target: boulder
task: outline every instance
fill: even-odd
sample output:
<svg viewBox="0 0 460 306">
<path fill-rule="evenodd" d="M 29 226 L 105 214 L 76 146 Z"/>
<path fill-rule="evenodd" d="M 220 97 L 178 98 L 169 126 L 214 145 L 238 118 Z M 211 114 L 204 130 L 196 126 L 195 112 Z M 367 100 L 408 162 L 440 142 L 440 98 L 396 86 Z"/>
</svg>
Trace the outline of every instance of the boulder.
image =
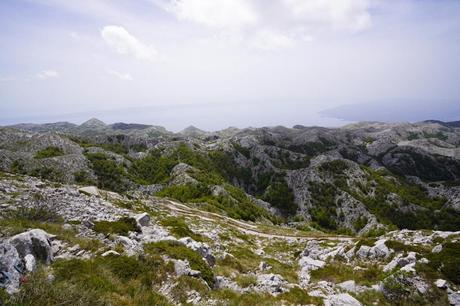
<svg viewBox="0 0 460 306">
<path fill-rule="evenodd" d="M 441 252 L 443 247 L 441 246 L 443 245 L 440 244 L 436 245 L 434 248 L 433 246 L 432 253 L 437 253 Z"/>
<path fill-rule="evenodd" d="M 182 243 L 188 247 L 189 248 L 199 253 L 207 262 L 212 267 L 215 263 L 215 258 L 212 253 L 210 247 L 206 243 L 198 242 L 189 237 L 183 237 L 185 238 L 180 238 L 178 241 Z"/>
<path fill-rule="evenodd" d="M 436 287 L 440 288 L 441 289 L 446 289 L 447 287 L 447 281 L 443 279 L 437 279 L 435 283 Z"/>
<path fill-rule="evenodd" d="M 324 300 L 324 305 L 327 306 L 359 306 L 363 305 L 360 302 L 350 295 L 345 293 L 341 293 L 343 294 L 337 294 L 329 296 Z"/>
<path fill-rule="evenodd" d="M 98 188 L 94 186 L 85 186 L 87 187 L 82 187 L 78 189 L 80 192 L 88 195 L 96 196 L 100 196 L 100 194 Z"/>
<path fill-rule="evenodd" d="M 144 213 L 139 214 L 134 217 L 139 227 L 146 226 L 148 226 L 150 221 L 150 218 L 149 214 L 144 212 Z"/>
<path fill-rule="evenodd" d="M 18 291 L 21 275 L 24 271 L 25 267 L 15 247 L 11 243 L 7 242 L 0 243 L 0 288 L 4 288 L 10 294 Z"/>
<path fill-rule="evenodd" d="M 351 280 L 347 281 L 337 284 L 337 286 L 346 291 L 351 292 L 355 292 L 357 291 L 356 284 L 354 280 Z"/>
<path fill-rule="evenodd" d="M 215 279 L 214 285 L 214 289 L 230 289 L 237 292 L 242 292 L 243 290 L 242 288 L 237 285 L 237 283 L 223 276 L 216 276 Z"/>
<path fill-rule="evenodd" d="M 17 250 L 21 258 L 23 258 L 29 254 L 33 255 L 37 260 L 42 262 L 46 264 L 50 264 L 53 260 L 53 256 L 52 249 L 50 241 L 51 236 L 43 230 L 39 229 L 35 229 L 16 235 L 10 238 L 9 241 Z"/>
<path fill-rule="evenodd" d="M 299 261 L 299 265 L 308 269 L 309 270 L 315 270 L 324 267 L 326 263 L 324 261 L 318 260 L 313 259 L 307 256 L 308 257 L 302 257 Z"/>
<path fill-rule="evenodd" d="M 369 247 L 371 246 L 362 245 L 358 251 L 357 250 L 357 255 L 361 258 L 367 258 L 371 259 L 386 258 L 391 254 L 391 250 L 385 245 L 386 239 L 381 239 L 377 241 L 376 241 L 374 245 L 375 246 Z"/>
<path fill-rule="evenodd" d="M 175 272 L 177 276 L 183 276 L 181 275 L 192 276 L 197 277 L 201 275 L 201 272 L 196 270 L 191 269 L 191 268 L 188 261 L 186 260 L 174 260 L 174 266 Z"/>
<path fill-rule="evenodd" d="M 283 287 L 288 283 L 283 279 L 283 277 L 277 274 L 262 274 L 257 276 L 257 284 L 255 288 L 256 291 L 265 292 L 269 293 L 273 295 L 277 295 L 288 290 L 287 289 Z"/>
</svg>

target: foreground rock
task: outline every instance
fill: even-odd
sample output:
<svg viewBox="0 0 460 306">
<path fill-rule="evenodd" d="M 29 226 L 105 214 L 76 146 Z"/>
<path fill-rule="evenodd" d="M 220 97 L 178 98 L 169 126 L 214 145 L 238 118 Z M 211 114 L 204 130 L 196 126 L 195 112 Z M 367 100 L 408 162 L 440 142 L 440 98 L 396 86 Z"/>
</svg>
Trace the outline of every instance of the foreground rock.
<svg viewBox="0 0 460 306">
<path fill-rule="evenodd" d="M 45 264 L 49 264 L 54 260 L 51 244 L 49 239 L 53 237 L 41 229 L 34 229 L 29 231 L 16 235 L 5 241 L 0 244 L 0 287 L 5 288 L 8 293 L 15 293 L 19 288 L 21 276 L 27 272 L 32 272 L 35 270 L 37 261 L 41 262 Z"/>
</svg>

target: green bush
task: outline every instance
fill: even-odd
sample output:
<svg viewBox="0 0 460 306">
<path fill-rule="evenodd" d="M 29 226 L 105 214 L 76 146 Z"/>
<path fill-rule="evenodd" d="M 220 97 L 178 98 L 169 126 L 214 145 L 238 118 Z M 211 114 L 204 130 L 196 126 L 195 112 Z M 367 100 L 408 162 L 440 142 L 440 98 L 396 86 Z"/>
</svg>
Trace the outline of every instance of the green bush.
<svg viewBox="0 0 460 306">
<path fill-rule="evenodd" d="M 432 268 L 439 271 L 450 281 L 457 285 L 460 285 L 460 243 L 449 242 L 444 244 L 440 253 L 431 253 L 426 256 L 430 261 L 428 265 Z"/>
<path fill-rule="evenodd" d="M 29 175 L 37 177 L 44 179 L 52 181 L 63 181 L 64 176 L 62 172 L 56 169 L 44 167 L 40 167 L 42 168 L 37 168 L 31 171 Z"/>
<path fill-rule="evenodd" d="M 94 185 L 95 183 L 88 172 L 83 170 L 82 170 L 74 173 L 74 178 L 76 183 L 84 185 Z"/>
<path fill-rule="evenodd" d="M 41 159 L 55 157 L 64 155 L 64 151 L 60 148 L 51 146 L 44 149 L 37 152 L 36 151 L 35 158 L 37 159 Z"/>
<path fill-rule="evenodd" d="M 161 242 L 152 243 L 144 245 L 144 249 L 146 253 L 151 254 L 167 255 L 175 259 L 184 260 L 188 260 L 189 264 L 192 269 L 197 270 L 201 272 L 201 276 L 211 287 L 214 283 L 214 276 L 213 272 L 207 264 L 198 253 L 188 248 L 183 244 L 177 241 L 159 241 Z"/>
<path fill-rule="evenodd" d="M 14 160 L 10 167 L 10 171 L 13 173 L 26 174 L 24 163 L 22 160 Z"/>
<path fill-rule="evenodd" d="M 93 229 L 94 231 L 108 235 L 109 234 L 117 234 L 127 236 L 130 231 L 134 232 L 138 232 L 140 231 L 135 220 L 132 218 L 127 217 L 123 217 L 116 221 L 95 221 Z"/>
<path fill-rule="evenodd" d="M 97 184 L 99 188 L 107 189 L 112 191 L 119 192 L 123 192 L 128 189 L 127 176 L 125 169 L 120 165 L 117 164 L 115 160 L 102 153 L 91 153 L 85 155 L 91 163 L 91 165 L 97 177 Z"/>
<path fill-rule="evenodd" d="M 294 200 L 294 195 L 291 188 L 289 187 L 284 179 L 276 181 L 271 184 L 262 198 L 264 201 L 268 202 L 278 209 L 282 212 L 289 215 L 294 215 L 297 211 L 297 205 Z"/>
<path fill-rule="evenodd" d="M 346 162 L 342 160 L 334 160 L 332 161 L 323 163 L 319 168 L 320 171 L 327 172 L 334 174 L 342 174 L 344 171 L 348 169 L 348 166 Z"/>
</svg>

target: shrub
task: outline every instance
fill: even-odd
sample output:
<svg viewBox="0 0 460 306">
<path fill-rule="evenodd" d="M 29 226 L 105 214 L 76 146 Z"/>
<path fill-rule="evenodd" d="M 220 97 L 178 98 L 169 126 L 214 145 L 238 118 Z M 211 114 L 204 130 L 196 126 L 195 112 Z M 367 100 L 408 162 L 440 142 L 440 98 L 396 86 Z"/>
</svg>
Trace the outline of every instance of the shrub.
<svg viewBox="0 0 460 306">
<path fill-rule="evenodd" d="M 107 189 L 112 191 L 119 192 L 125 192 L 128 188 L 127 179 L 127 175 L 125 170 L 122 166 L 117 164 L 115 160 L 102 153 L 91 153 L 85 155 L 91 163 L 93 169 L 97 177 L 97 184 L 99 188 Z"/>
<path fill-rule="evenodd" d="M 10 171 L 14 173 L 25 174 L 26 174 L 24 163 L 22 160 L 14 160 L 10 167 Z"/>
<path fill-rule="evenodd" d="M 94 224 L 93 230 L 100 233 L 107 234 L 117 234 L 127 236 L 130 231 L 138 233 L 139 229 L 135 220 L 135 219 L 127 217 L 123 217 L 116 221 L 95 221 Z"/>
<path fill-rule="evenodd" d="M 86 185 L 94 185 L 95 183 L 88 172 L 87 171 L 81 170 L 82 171 L 75 172 L 74 175 L 75 182 L 79 184 Z"/>
<path fill-rule="evenodd" d="M 342 174 L 343 172 L 344 171 L 348 169 L 348 166 L 345 161 L 341 160 L 334 160 L 332 161 L 323 163 L 319 168 L 319 170 L 324 172 L 328 172 L 332 174 Z"/>
<path fill-rule="evenodd" d="M 51 146 L 44 149 L 37 152 L 36 151 L 35 158 L 37 159 L 41 159 L 55 157 L 64 155 L 64 151 L 60 148 Z"/>
<path fill-rule="evenodd" d="M 437 253 L 431 253 L 427 255 L 427 256 L 430 261 L 428 265 L 432 268 L 441 272 L 448 280 L 452 281 L 455 285 L 460 285 L 460 243 L 447 242 L 443 246 L 441 252 Z"/>
<path fill-rule="evenodd" d="M 173 185 L 166 188 L 157 193 L 158 196 L 165 197 L 170 197 L 178 200 L 185 203 L 190 202 L 193 200 L 199 199 L 210 195 L 211 192 L 207 186 L 203 184 L 189 184 L 185 185 Z"/>
<path fill-rule="evenodd" d="M 268 202 L 277 208 L 282 212 L 286 214 L 292 215 L 296 213 L 298 207 L 294 201 L 294 196 L 291 188 L 289 187 L 284 179 L 274 182 L 271 184 L 262 198 L 264 201 Z"/>
<path fill-rule="evenodd" d="M 44 167 L 40 167 L 42 168 L 37 168 L 31 171 L 29 175 L 37 177 L 44 179 L 52 181 L 62 181 L 64 176 L 63 173 L 56 169 Z"/>
</svg>

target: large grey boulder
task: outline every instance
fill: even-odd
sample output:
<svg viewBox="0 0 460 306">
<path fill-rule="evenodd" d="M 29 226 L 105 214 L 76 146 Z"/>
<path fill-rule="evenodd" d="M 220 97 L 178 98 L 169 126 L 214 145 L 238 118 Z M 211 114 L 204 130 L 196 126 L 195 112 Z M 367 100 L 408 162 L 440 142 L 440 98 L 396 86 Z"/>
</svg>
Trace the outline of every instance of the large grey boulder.
<svg viewBox="0 0 460 306">
<path fill-rule="evenodd" d="M 9 241 L 17 250 L 21 258 L 25 258 L 27 254 L 28 255 L 33 255 L 35 259 L 42 262 L 46 264 L 50 264 L 53 260 L 53 254 L 50 239 L 52 236 L 40 229 L 34 229 L 29 231 L 16 235 L 10 238 Z"/>
<path fill-rule="evenodd" d="M 390 255 L 392 251 L 385 245 L 386 239 L 381 239 L 377 241 L 376 241 L 372 247 L 363 245 L 360 248 L 357 252 L 358 257 L 363 258 L 375 259 L 382 258 L 386 258 Z"/>
<path fill-rule="evenodd" d="M 4 288 L 9 294 L 13 293 L 17 291 L 19 287 L 21 275 L 24 271 L 25 267 L 15 247 L 11 243 L 7 242 L 0 243 L 0 288 Z"/>
<path fill-rule="evenodd" d="M 324 300 L 324 305 L 327 306 L 359 306 L 363 305 L 360 302 L 350 295 L 345 293 L 341 293 L 343 294 L 337 294 L 329 296 Z"/>
</svg>

